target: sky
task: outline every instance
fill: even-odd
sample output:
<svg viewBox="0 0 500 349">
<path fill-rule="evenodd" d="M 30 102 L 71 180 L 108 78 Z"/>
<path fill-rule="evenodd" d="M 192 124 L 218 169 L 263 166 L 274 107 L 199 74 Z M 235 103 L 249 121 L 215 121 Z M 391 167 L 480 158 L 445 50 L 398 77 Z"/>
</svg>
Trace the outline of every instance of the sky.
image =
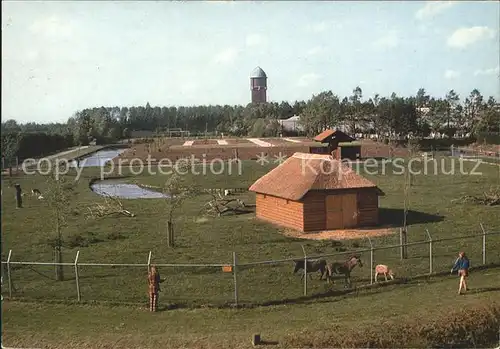
<svg viewBox="0 0 500 349">
<path fill-rule="evenodd" d="M 76 1 L 2 1 L 2 120 L 14 119 L 19 122 L 64 122 L 77 111 L 88 107 L 144 105 L 148 102 L 153 106 L 246 104 L 250 102 L 250 73 L 259 65 L 268 75 L 268 100 L 277 102 L 309 99 L 312 95 L 328 90 L 342 97 L 349 95 L 356 86 L 360 86 L 366 99 L 374 95 L 389 96 L 393 92 L 403 96 L 413 95 L 422 86 L 433 96 L 444 96 L 452 88 L 464 99 L 475 87 L 484 95 L 500 99 L 499 58 L 499 2 L 390 1 L 386 2 L 292 1 L 257 2 L 243 1 L 106 2 Z"/>
</svg>

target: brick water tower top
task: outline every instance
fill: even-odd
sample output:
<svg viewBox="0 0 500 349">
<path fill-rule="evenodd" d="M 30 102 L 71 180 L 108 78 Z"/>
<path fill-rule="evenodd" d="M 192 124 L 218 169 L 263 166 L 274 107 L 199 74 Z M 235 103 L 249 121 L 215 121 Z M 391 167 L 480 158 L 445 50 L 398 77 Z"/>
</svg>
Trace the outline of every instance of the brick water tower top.
<svg viewBox="0 0 500 349">
<path fill-rule="evenodd" d="M 250 77 L 251 89 L 251 103 L 266 103 L 267 99 L 266 93 L 267 89 L 267 75 L 260 67 L 256 67 L 253 71 Z"/>
</svg>

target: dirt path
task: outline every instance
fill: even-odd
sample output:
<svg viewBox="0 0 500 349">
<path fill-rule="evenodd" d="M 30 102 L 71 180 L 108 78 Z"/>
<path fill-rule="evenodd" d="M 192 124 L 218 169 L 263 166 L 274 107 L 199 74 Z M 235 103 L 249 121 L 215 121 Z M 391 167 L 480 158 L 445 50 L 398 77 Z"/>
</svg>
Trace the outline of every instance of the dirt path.
<svg viewBox="0 0 500 349">
<path fill-rule="evenodd" d="M 338 240 L 359 239 L 369 237 L 374 237 L 386 235 L 397 234 L 397 228 L 379 228 L 377 229 L 353 229 L 343 230 L 325 231 L 310 233 L 304 233 L 288 229 L 283 232 L 284 235 L 295 238 L 315 240 Z"/>
</svg>

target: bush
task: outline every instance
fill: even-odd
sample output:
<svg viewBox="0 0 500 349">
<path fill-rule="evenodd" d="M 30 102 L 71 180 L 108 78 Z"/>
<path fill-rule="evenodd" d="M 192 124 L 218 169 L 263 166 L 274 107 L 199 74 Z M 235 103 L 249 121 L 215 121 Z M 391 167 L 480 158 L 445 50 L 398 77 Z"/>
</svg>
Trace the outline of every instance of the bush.
<svg viewBox="0 0 500 349">
<path fill-rule="evenodd" d="M 398 321 L 381 323 L 376 326 L 360 326 L 346 330 L 338 325 L 332 325 L 328 331 L 313 332 L 309 330 L 305 330 L 299 333 L 292 334 L 285 338 L 284 345 L 292 347 L 315 347 L 320 348 L 325 347 L 362 348 L 423 347 L 427 348 L 431 347 L 448 348 L 485 346 L 497 341 L 497 335 L 500 324 L 500 303 L 493 303 L 488 306 L 484 305 L 470 307 L 465 309 L 451 311 L 443 310 L 439 316 L 433 315 L 433 319 L 422 324 L 421 318 L 402 323 Z"/>
<path fill-rule="evenodd" d="M 99 243 L 97 242 L 102 242 L 102 240 L 96 237 L 94 233 L 90 232 L 86 234 L 88 235 L 87 236 L 83 236 L 80 234 L 73 235 L 69 237 L 66 241 L 65 245 L 69 248 L 82 247 L 87 247 L 92 244 Z"/>
<path fill-rule="evenodd" d="M 51 247 L 54 248 L 57 246 L 59 246 L 59 239 L 56 237 L 51 237 L 46 239 L 46 244 Z M 64 244 L 64 240 L 62 238 L 60 242 L 61 245 Z"/>
<path fill-rule="evenodd" d="M 108 240 L 118 240 L 125 239 L 125 237 L 118 232 L 112 232 L 108 234 L 107 237 Z"/>
<path fill-rule="evenodd" d="M 500 143 L 500 134 L 496 133 L 481 132 L 477 133 L 476 138 L 478 143 L 494 144 L 499 145 Z"/>
<path fill-rule="evenodd" d="M 66 242 L 66 247 L 70 248 L 81 247 L 87 247 L 88 245 L 86 239 L 79 234 L 75 235 L 73 235 L 68 238 Z"/>
</svg>

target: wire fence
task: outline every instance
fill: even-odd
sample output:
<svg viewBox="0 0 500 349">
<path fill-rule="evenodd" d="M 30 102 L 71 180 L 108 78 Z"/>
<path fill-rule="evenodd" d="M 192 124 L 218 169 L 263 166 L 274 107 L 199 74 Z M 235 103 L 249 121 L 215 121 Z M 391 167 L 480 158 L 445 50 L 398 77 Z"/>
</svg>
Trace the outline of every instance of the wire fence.
<svg viewBox="0 0 500 349">
<path fill-rule="evenodd" d="M 451 156 L 456 157 L 467 159 L 467 158 L 474 159 L 487 159 L 497 161 L 500 163 L 500 151 L 466 148 L 451 146 L 450 148 L 451 152 Z"/>
<path fill-rule="evenodd" d="M 197 263 L 163 263 L 161 259 L 153 261 L 153 253 L 146 254 L 142 263 L 94 263 L 82 261 L 80 250 L 71 259 L 65 254 L 63 263 L 20 261 L 14 260 L 12 250 L 8 252 L 7 260 L 2 262 L 2 281 L 7 283 L 7 290 L 2 284 L 2 292 L 10 297 L 88 301 L 107 301 L 133 303 L 146 300 L 147 285 L 145 275 L 153 263 L 161 270 L 162 279 L 168 280 L 162 287 L 161 297 L 165 303 L 199 305 L 257 305 L 283 303 L 301 298 L 329 294 L 333 291 L 345 292 L 344 275 L 338 275 L 329 283 L 319 280 L 320 273 L 306 270 L 309 262 L 320 259 L 342 262 L 352 255 L 360 255 L 363 264 L 353 269 L 350 277 L 353 283 L 346 291 L 376 284 L 373 271 L 378 263 L 388 265 L 396 274 L 396 279 L 409 279 L 420 276 L 441 274 L 449 271 L 456 258 L 457 250 L 467 242 L 467 251 L 474 267 L 500 264 L 499 239 L 488 239 L 500 232 L 487 232 L 480 223 L 481 233 L 463 236 L 433 239 L 429 231 L 425 230 L 426 240 L 410 241 L 404 231 L 400 230 L 398 242 L 376 247 L 369 237 L 364 248 L 345 250 L 338 249 L 335 253 L 316 255 L 307 251 L 302 244 L 303 255 L 279 260 L 240 261 L 236 252 L 224 262 L 211 264 Z M 50 272 L 57 266 L 62 266 L 65 281 L 56 281 Z M 293 273 L 294 263 L 303 260 L 306 267 L 298 273 Z M 385 282 L 385 277 L 380 275 L 377 283 Z"/>
</svg>

